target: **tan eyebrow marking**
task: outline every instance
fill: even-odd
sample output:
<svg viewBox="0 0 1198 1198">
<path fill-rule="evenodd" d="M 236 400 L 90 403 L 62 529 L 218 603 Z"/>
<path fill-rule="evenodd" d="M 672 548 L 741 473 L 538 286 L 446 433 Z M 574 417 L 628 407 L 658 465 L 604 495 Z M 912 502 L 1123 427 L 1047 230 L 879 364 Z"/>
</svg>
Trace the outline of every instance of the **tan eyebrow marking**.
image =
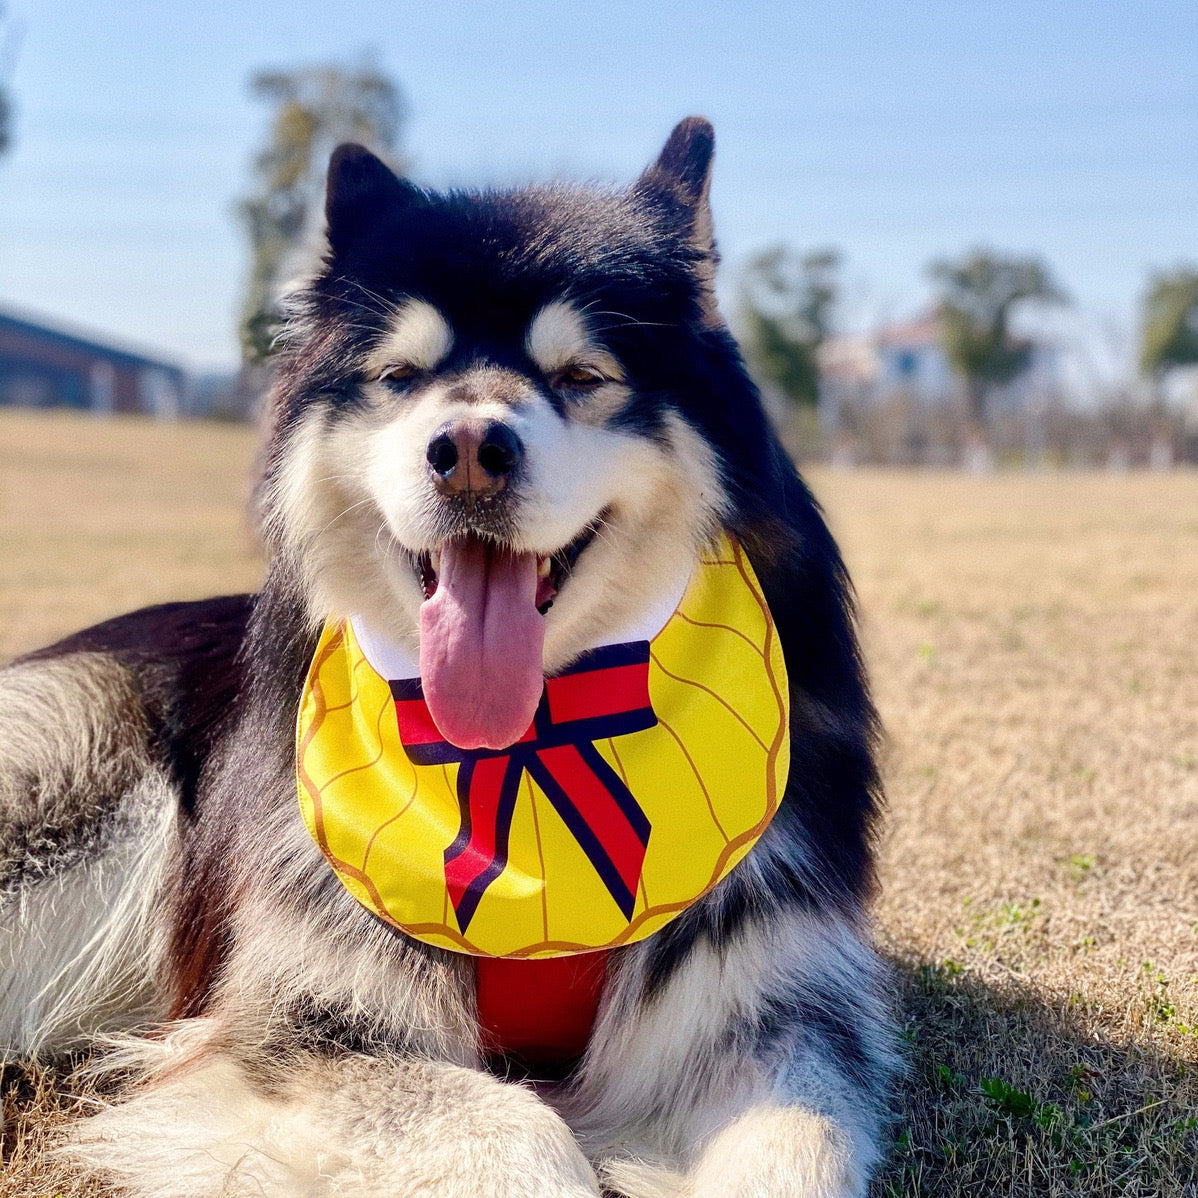
<svg viewBox="0 0 1198 1198">
<path fill-rule="evenodd" d="M 526 347 L 529 354 L 543 371 L 550 373 L 561 368 L 593 346 L 580 313 L 569 302 L 553 301 L 541 308 L 530 324 L 526 339 Z"/>
<path fill-rule="evenodd" d="M 527 352 L 545 374 L 550 375 L 573 363 L 593 366 L 610 379 L 622 382 L 624 373 L 617 359 L 592 340 L 581 313 L 568 301 L 554 300 L 542 307 L 530 323 L 525 342 Z"/>
<path fill-rule="evenodd" d="M 450 351 L 454 338 L 452 328 L 443 314 L 432 304 L 423 300 L 407 300 L 392 318 L 388 330 L 371 351 L 366 364 L 371 373 L 380 373 L 389 366 L 408 365 L 420 370 L 430 370 L 439 364 Z"/>
</svg>

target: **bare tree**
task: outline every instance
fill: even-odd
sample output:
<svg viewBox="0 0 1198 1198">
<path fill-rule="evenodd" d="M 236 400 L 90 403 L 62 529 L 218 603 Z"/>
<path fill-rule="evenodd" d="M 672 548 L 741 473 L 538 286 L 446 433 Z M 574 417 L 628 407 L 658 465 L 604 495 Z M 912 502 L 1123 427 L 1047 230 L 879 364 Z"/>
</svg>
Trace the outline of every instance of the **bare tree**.
<svg viewBox="0 0 1198 1198">
<path fill-rule="evenodd" d="M 9 81 L 15 62 L 20 39 L 20 28 L 9 20 L 5 6 L 0 3 L 0 157 L 11 150 L 13 142 L 14 108 Z"/>
</svg>

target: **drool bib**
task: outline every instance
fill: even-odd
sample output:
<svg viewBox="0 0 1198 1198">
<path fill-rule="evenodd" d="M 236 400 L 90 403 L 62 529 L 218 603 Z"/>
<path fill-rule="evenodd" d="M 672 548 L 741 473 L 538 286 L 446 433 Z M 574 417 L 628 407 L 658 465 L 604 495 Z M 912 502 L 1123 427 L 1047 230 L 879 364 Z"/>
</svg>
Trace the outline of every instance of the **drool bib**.
<svg viewBox="0 0 1198 1198">
<path fill-rule="evenodd" d="M 385 678 L 375 669 L 350 621 L 327 622 L 310 667 L 297 720 L 297 778 L 300 809 L 309 831 L 338 877 L 358 902 L 403 932 L 437 946 L 478 956 L 540 958 L 588 952 L 634 942 L 656 932 L 719 882 L 759 839 L 779 805 L 789 768 L 787 681 L 776 630 L 752 568 L 739 545 L 726 535 L 699 559 L 676 611 L 652 637 L 594 649 L 547 682 L 533 723 L 518 742 L 503 750 L 461 750 L 441 738 L 424 702 L 419 677 Z"/>
</svg>

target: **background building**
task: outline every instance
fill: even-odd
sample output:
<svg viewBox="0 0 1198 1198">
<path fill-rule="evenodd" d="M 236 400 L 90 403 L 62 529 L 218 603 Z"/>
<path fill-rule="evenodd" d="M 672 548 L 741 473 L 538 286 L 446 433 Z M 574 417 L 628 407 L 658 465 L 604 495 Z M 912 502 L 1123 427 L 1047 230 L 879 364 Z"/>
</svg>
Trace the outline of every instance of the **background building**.
<svg viewBox="0 0 1198 1198">
<path fill-rule="evenodd" d="M 935 311 L 915 319 L 886 325 L 866 334 L 829 338 L 819 347 L 819 410 L 822 454 L 839 463 L 869 462 L 900 465 L 947 466 L 966 462 L 969 454 L 968 408 L 964 385 L 945 352 L 939 314 Z M 1065 442 L 1077 433 L 1062 424 L 1064 378 L 1062 350 L 1046 340 L 1021 339 L 1019 344 L 1027 350 L 1026 368 L 1005 384 L 990 386 L 986 398 L 987 457 L 1042 462 L 1051 445 L 1056 458 L 1063 460 L 1071 453 Z M 1087 446 L 1087 457 L 1101 459 L 1101 450 Z"/>
<path fill-rule="evenodd" d="M 833 404 L 847 390 L 858 400 L 882 404 L 898 393 L 923 406 L 950 404 L 960 399 L 962 386 L 944 350 L 939 315 L 933 312 L 913 320 L 885 325 L 871 334 L 829 338 L 820 348 L 821 405 Z M 1010 382 L 992 390 L 991 404 L 995 411 L 1021 411 L 1027 406 L 1060 393 L 1063 386 L 1060 349 L 1039 339 L 1023 341 L 1029 352 L 1027 367 Z"/>
<path fill-rule="evenodd" d="M 102 413 L 144 413 L 163 418 L 174 418 L 188 413 L 188 376 L 177 363 L 112 344 L 105 339 L 57 326 L 30 314 L 0 308 L 0 404 L 44 408 L 71 408 Z"/>
</svg>

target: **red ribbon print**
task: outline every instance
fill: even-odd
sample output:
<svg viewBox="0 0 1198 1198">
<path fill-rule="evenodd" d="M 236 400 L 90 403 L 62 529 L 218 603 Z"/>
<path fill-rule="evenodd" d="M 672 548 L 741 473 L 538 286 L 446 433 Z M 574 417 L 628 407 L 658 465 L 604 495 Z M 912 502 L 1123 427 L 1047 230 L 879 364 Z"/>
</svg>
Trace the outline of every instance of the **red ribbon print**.
<svg viewBox="0 0 1198 1198">
<path fill-rule="evenodd" d="M 643 640 L 593 650 L 560 675 L 547 680 L 533 723 L 519 741 L 503 750 L 462 750 L 441 737 L 426 706 L 419 678 L 391 682 L 401 742 L 415 765 L 460 763 L 456 789 L 462 815 L 459 834 L 445 852 L 445 879 L 460 929 L 464 934 L 485 892 L 506 867 L 510 829 L 523 775 L 526 771 L 545 794 L 586 855 L 624 916 L 631 918 L 651 827 L 648 818 L 619 775 L 599 754 L 594 741 L 651 728 L 657 723 L 648 690 L 649 643 Z"/>
</svg>

